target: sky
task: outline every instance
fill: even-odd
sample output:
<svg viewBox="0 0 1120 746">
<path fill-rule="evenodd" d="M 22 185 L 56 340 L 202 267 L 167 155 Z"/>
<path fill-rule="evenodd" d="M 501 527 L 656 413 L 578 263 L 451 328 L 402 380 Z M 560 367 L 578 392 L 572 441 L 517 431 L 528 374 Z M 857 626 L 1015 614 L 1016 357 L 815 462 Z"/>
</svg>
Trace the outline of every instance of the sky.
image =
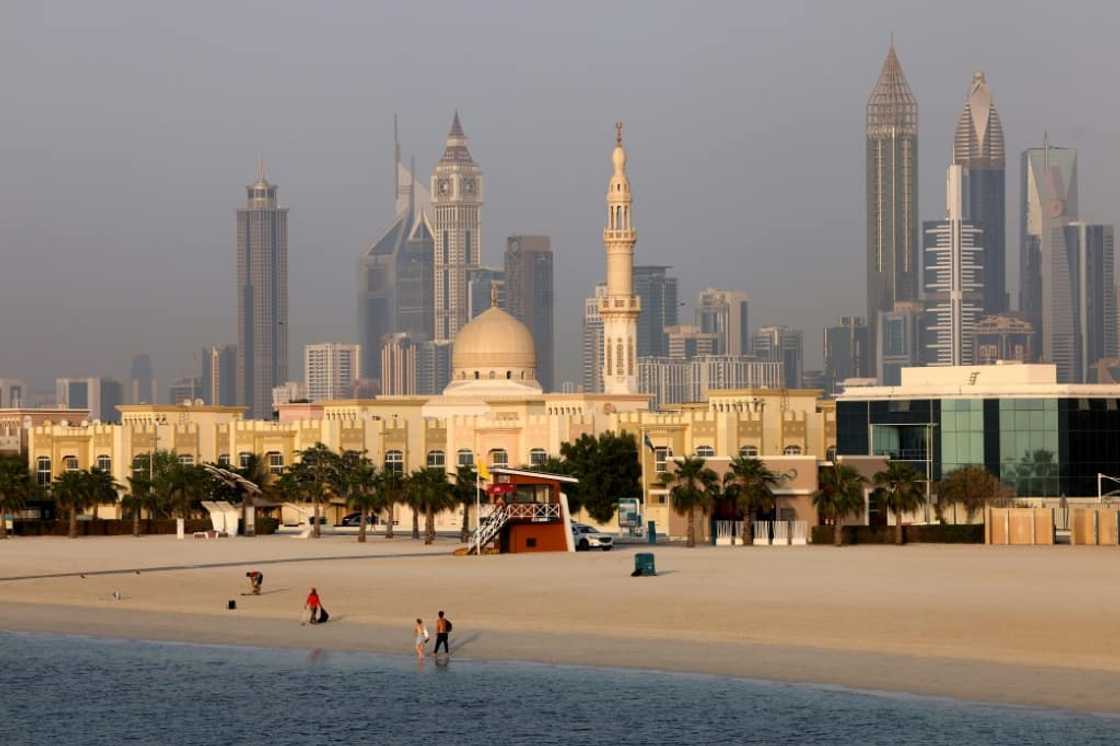
<svg viewBox="0 0 1120 746">
<path fill-rule="evenodd" d="M 393 210 L 392 115 L 399 115 L 402 150 L 426 179 L 439 155 L 456 107 L 484 174 L 483 262 L 499 266 L 510 233 L 548 234 L 555 253 L 557 381 L 579 381 L 582 302 L 603 275 L 602 229 L 615 120 L 624 120 L 637 233 L 636 263 L 672 264 L 688 307 L 705 286 L 750 292 L 751 326 L 780 322 L 805 331 L 806 367 L 821 366 L 821 330 L 841 315 L 865 315 L 864 107 L 894 33 L 897 52 L 920 107 L 919 200 L 922 220 L 941 219 L 951 140 L 973 70 L 985 71 L 1004 125 L 1008 152 L 1008 259 L 1010 292 L 1017 293 L 1019 151 L 1042 140 L 1080 149 L 1079 197 L 1083 220 L 1112 223 L 1120 210 L 1120 102 L 1115 94 L 1117 6 L 1105 3 L 849 2 L 330 2 L 4 0 L 0 10 L 0 377 L 25 378 L 46 389 L 57 376 L 126 375 L 134 353 L 149 353 L 161 382 L 196 373 L 198 348 L 236 341 L 234 215 L 261 157 L 289 215 L 290 371 L 301 378 L 303 344 L 329 340 L 356 341 L 356 261 L 391 220 Z"/>
</svg>

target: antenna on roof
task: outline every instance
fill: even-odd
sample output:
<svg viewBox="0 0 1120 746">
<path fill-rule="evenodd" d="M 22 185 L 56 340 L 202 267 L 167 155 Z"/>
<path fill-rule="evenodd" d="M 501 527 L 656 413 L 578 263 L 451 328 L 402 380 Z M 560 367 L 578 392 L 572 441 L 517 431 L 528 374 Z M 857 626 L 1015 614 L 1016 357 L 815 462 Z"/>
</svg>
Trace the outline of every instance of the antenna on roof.
<svg viewBox="0 0 1120 746">
<path fill-rule="evenodd" d="M 394 142 L 394 200 L 398 199 L 400 195 L 400 148 L 398 136 L 398 118 L 395 112 L 393 118 Z"/>
</svg>

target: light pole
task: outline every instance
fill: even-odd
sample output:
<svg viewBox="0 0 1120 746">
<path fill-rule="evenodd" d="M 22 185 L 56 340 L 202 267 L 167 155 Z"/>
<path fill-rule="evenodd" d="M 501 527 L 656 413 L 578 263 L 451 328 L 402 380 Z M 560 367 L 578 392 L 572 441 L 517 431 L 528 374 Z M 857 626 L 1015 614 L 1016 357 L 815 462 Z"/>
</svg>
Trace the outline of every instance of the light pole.
<svg viewBox="0 0 1120 746">
<path fill-rule="evenodd" d="M 1101 473 L 1097 473 L 1098 502 L 1103 504 L 1103 499 L 1102 480 L 1106 479 L 1118 484 L 1120 484 L 1120 478 L 1115 477 Z M 1115 490 L 1111 491 L 1115 493 Z"/>
</svg>

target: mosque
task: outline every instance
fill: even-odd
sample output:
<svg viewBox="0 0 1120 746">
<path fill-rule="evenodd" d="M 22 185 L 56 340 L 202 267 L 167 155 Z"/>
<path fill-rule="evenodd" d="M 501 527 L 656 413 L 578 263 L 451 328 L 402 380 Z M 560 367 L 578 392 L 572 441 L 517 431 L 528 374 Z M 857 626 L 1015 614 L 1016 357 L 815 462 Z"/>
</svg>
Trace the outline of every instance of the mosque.
<svg viewBox="0 0 1120 746">
<path fill-rule="evenodd" d="M 533 466 L 560 455 L 561 444 L 586 434 L 631 432 L 640 444 L 643 478 L 643 520 L 656 522 L 658 532 L 680 537 L 687 530 L 684 519 L 672 512 L 659 478 L 675 456 L 699 454 L 718 470 L 737 455 L 757 455 L 786 477 L 778 490 L 780 519 L 817 521 L 809 499 L 817 485 L 817 462 L 836 449 L 835 405 L 815 390 L 754 389 L 714 391 L 707 401 L 675 406 L 669 411 L 650 411 L 650 396 L 637 393 L 636 345 L 639 299 L 633 292 L 634 231 L 631 192 L 619 123 L 607 197 L 608 217 L 603 233 L 608 291 L 599 304 L 604 323 L 603 394 L 544 392 L 537 380 L 533 337 L 526 326 L 491 301 L 491 307 L 460 329 L 453 344 L 452 379 L 440 396 L 385 396 L 282 407 L 277 421 L 246 420 L 244 408 L 193 404 L 120 406 L 121 424 L 45 422 L 29 429 L 29 464 L 40 483 L 48 483 L 62 471 L 100 466 L 125 485 L 136 460 L 157 449 L 173 450 L 183 463 L 237 464 L 258 453 L 274 473 L 280 473 L 299 451 L 320 442 L 336 450 L 363 451 L 381 467 L 406 473 L 422 467 L 443 468 L 452 473 L 458 465 Z M 461 517 L 456 510 L 439 517 L 440 530 L 459 529 Z M 408 507 L 397 506 L 394 520 L 404 527 L 412 523 Z M 339 504 L 328 509 L 328 519 L 338 519 L 347 509 Z M 101 517 L 111 517 L 112 508 L 101 508 Z"/>
</svg>

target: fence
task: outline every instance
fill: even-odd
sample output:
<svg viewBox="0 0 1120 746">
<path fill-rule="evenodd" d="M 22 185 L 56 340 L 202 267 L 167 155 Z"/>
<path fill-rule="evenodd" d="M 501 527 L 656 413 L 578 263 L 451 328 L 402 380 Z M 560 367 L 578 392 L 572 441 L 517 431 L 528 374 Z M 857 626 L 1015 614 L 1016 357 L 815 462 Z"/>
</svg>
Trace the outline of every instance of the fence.
<svg viewBox="0 0 1120 746">
<path fill-rule="evenodd" d="M 744 526 L 744 521 L 729 521 L 723 520 L 715 522 L 716 534 L 716 544 L 722 546 L 733 545 L 738 537 L 740 543 L 742 542 Z"/>
<path fill-rule="evenodd" d="M 798 545 L 802 546 L 807 543 L 808 525 L 806 521 L 755 521 L 754 526 L 754 536 L 753 545 L 758 546 L 783 546 Z"/>
</svg>

